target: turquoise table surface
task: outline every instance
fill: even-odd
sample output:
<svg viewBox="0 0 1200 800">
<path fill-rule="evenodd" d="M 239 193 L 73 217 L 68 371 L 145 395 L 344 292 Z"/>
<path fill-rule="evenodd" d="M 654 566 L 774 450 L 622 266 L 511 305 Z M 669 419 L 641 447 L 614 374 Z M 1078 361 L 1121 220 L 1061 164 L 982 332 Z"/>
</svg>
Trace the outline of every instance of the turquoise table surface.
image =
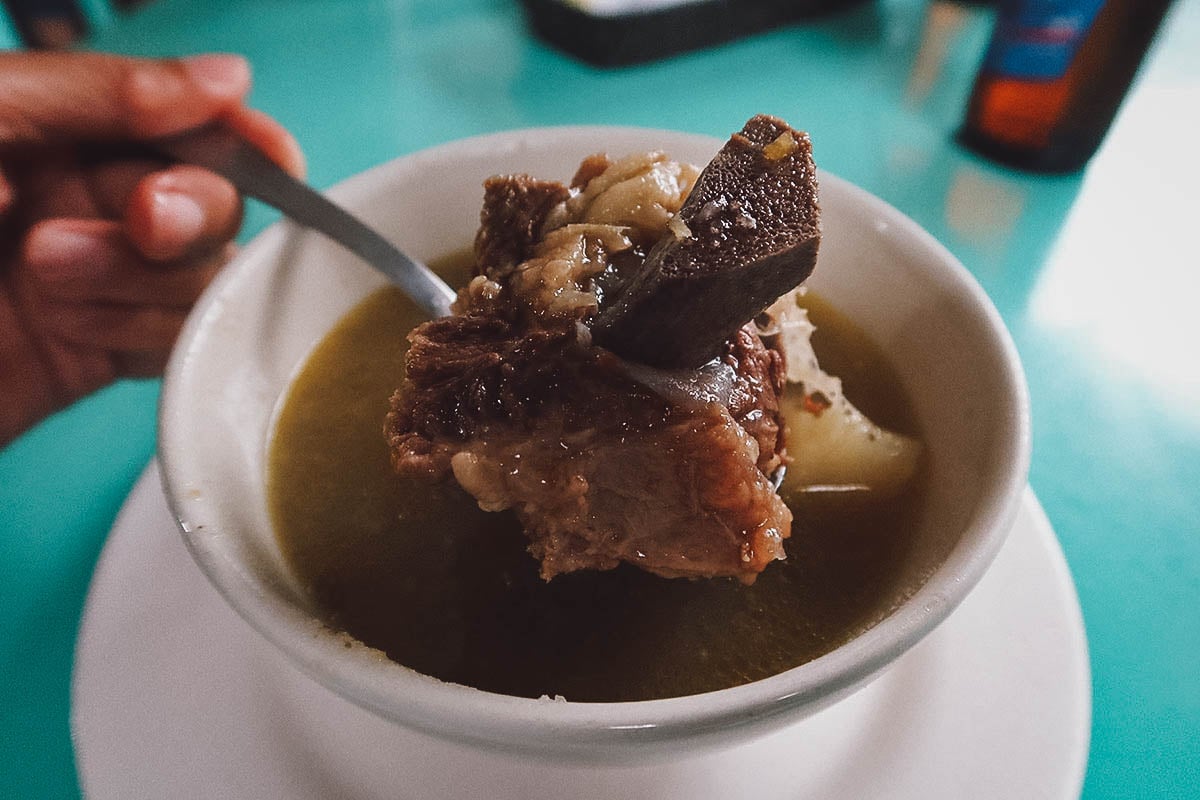
<svg viewBox="0 0 1200 800">
<path fill-rule="evenodd" d="M 0 51 L 4 50 L 15 49 L 20 46 L 20 39 L 15 27 L 5 8 L 0 5 Z"/>
<path fill-rule="evenodd" d="M 311 181 L 322 188 L 380 162 L 458 137 L 524 126 L 591 123 L 670 127 L 725 137 L 754 112 L 771 112 L 811 131 L 819 164 L 892 202 L 943 241 L 983 284 L 1011 329 L 1028 373 L 1035 424 L 1031 483 L 1057 530 L 1080 594 L 1093 669 L 1094 719 L 1084 798 L 1200 798 L 1200 307 L 1200 200 L 1200 0 L 1177 1 L 1103 149 L 1079 177 L 1041 177 L 1003 169 L 962 150 L 952 141 L 991 20 L 986 10 L 907 0 L 880 0 L 819 22 L 782 29 L 723 47 L 634 68 L 600 71 L 572 60 L 531 38 L 515 0 L 161 0 L 131 14 L 113 14 L 89 43 L 94 48 L 141 55 L 177 55 L 217 49 L 248 54 L 257 75 L 253 101 L 292 129 L 308 154 Z M 155 450 L 156 381 L 119 383 L 50 419 L 0 454 L 0 798 L 77 797 L 68 720 L 73 645 L 93 567 L 121 502 Z M 242 237 L 248 238 L 274 217 L 251 206 Z"/>
</svg>

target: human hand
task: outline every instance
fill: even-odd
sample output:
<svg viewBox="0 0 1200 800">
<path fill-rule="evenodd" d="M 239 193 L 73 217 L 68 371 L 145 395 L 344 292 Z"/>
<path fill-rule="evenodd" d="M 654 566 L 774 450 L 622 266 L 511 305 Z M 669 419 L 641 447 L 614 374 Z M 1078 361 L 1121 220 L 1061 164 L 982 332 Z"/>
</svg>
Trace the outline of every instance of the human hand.
<svg viewBox="0 0 1200 800">
<path fill-rule="evenodd" d="M 243 105 L 251 82 L 248 65 L 238 56 L 212 55 L 174 61 L 140 60 L 101 54 L 0 53 L 0 447 L 43 417 L 121 377 L 159 375 L 190 306 L 227 259 L 243 212 L 237 191 L 226 180 L 197 167 L 127 162 L 88 166 L 80 158 L 81 144 L 160 138 L 220 119 L 294 174 L 303 174 L 303 160 L 296 142 L 276 121 Z"/>
</svg>

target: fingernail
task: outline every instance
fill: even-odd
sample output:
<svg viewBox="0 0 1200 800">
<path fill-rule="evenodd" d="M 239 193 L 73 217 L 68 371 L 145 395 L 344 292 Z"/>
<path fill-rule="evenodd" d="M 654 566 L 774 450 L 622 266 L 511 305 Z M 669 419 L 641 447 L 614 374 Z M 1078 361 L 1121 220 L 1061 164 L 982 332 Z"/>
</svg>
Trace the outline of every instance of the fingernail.
<svg viewBox="0 0 1200 800">
<path fill-rule="evenodd" d="M 287 156 L 287 168 L 294 176 L 303 181 L 307 175 L 307 160 L 305 155 L 298 142 L 289 134 L 286 140 Z"/>
<path fill-rule="evenodd" d="M 234 54 L 203 54 L 182 59 L 182 63 L 189 77 L 198 85 L 212 95 L 221 96 L 239 96 L 245 92 L 250 80 L 250 70 L 248 62 L 242 57 Z"/>
<path fill-rule="evenodd" d="M 50 271 L 47 276 L 67 280 L 81 276 L 87 272 L 99 249 L 105 245 L 102 239 L 88 232 L 59 225 L 39 225 L 32 231 L 26 241 L 24 252 L 25 259 L 31 266 Z"/>
<path fill-rule="evenodd" d="M 163 251 L 182 255 L 195 241 L 203 231 L 205 219 L 204 211 L 197 201 L 188 195 L 172 191 L 158 190 L 152 193 L 152 216 L 153 238 Z"/>
</svg>

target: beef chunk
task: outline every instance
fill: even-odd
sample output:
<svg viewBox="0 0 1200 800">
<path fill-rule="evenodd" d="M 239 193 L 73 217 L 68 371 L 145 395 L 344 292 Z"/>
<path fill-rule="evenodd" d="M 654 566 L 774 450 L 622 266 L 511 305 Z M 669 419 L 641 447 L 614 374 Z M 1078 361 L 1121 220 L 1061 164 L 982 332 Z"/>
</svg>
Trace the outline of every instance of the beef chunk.
<svg viewBox="0 0 1200 800">
<path fill-rule="evenodd" d="M 703 171 L 679 213 L 673 235 L 662 238 L 649 253 L 642 268 L 613 306 L 604 309 L 592 325 L 597 342 L 625 357 L 663 367 L 697 367 L 715 356 L 729 336 L 778 298 L 808 277 L 815 264 L 820 235 L 816 177 L 808 136 L 769 116 L 753 117 L 739 133 L 734 135 Z"/>
<path fill-rule="evenodd" d="M 394 466 L 399 473 L 454 478 L 487 510 L 514 509 L 530 538 L 530 551 L 541 560 L 543 578 L 582 568 L 608 569 L 625 560 L 662 576 L 732 576 L 749 583 L 770 561 L 783 556 L 782 540 L 790 534 L 791 515 L 772 487 L 763 468 L 774 469 L 783 459 L 779 401 L 783 361 L 748 328 L 730 341 L 721 359 L 732 379 L 724 404 L 682 393 L 666 396 L 628 373 L 623 362 L 601 349 L 589 346 L 574 324 L 525 331 L 495 316 L 465 315 L 430 321 L 411 333 L 406 384 L 394 395 L 386 429 Z"/>
<path fill-rule="evenodd" d="M 727 401 L 727 407 L 731 416 L 756 442 L 759 449 L 757 464 L 761 472 L 769 476 L 786 461 L 786 434 L 779 409 L 786 382 L 785 360 L 779 350 L 765 347 L 753 326 L 743 326 L 726 342 L 720 360 L 731 368 L 737 377 Z"/>
<path fill-rule="evenodd" d="M 484 185 L 484 198 L 480 225 L 474 246 L 478 272 L 494 280 L 501 280 L 518 264 L 530 257 L 540 237 L 542 227 L 550 211 L 569 196 L 569 189 L 559 182 L 539 180 L 526 175 L 508 175 L 489 178 Z"/>
<path fill-rule="evenodd" d="M 685 416 L 670 415 L 661 425 L 622 434 L 586 429 L 548 440 L 537 435 L 512 442 L 479 441 L 457 452 L 451 460 L 454 477 L 485 506 L 493 509 L 514 508 L 529 537 L 531 553 L 540 560 L 543 578 L 579 569 L 609 569 L 624 561 L 665 577 L 734 577 L 750 584 L 769 562 L 783 556 L 782 539 L 790 533 L 791 514 L 753 462 L 756 447 L 745 431 L 716 404 L 709 411 Z"/>
</svg>

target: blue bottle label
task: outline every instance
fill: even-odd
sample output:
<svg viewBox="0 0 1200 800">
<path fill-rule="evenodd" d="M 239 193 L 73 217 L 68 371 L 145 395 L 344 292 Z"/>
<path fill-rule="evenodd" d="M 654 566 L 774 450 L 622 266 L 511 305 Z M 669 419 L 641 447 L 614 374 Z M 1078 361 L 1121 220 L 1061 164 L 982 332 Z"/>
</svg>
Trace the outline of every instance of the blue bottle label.
<svg viewBox="0 0 1200 800">
<path fill-rule="evenodd" d="M 1027 0 L 1023 2 L 1005 2 L 1000 7 L 992 40 L 985 59 L 985 69 L 1011 77 L 1039 80 L 1055 80 L 1065 73 L 1105 0 Z"/>
</svg>

